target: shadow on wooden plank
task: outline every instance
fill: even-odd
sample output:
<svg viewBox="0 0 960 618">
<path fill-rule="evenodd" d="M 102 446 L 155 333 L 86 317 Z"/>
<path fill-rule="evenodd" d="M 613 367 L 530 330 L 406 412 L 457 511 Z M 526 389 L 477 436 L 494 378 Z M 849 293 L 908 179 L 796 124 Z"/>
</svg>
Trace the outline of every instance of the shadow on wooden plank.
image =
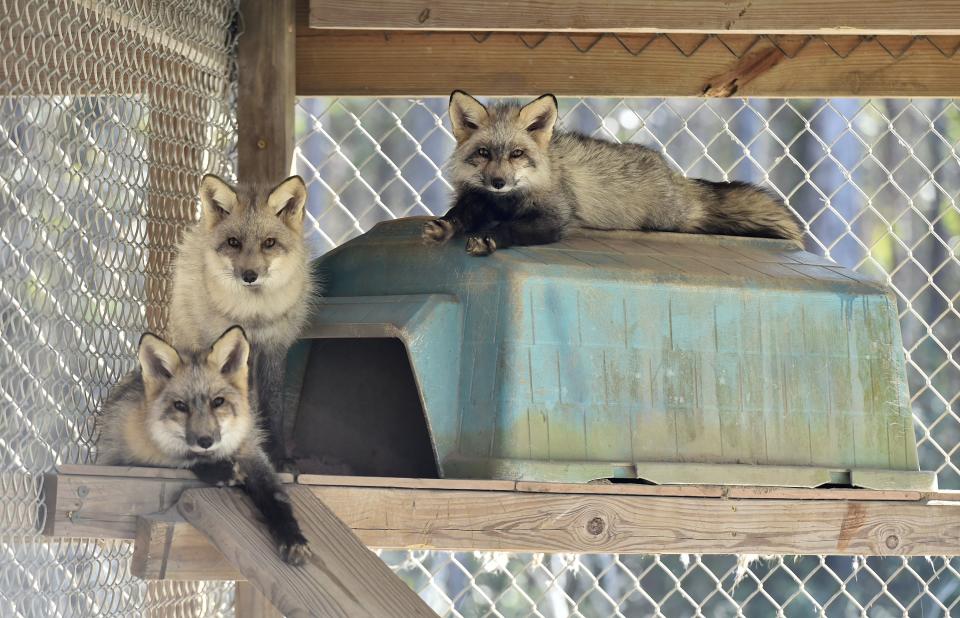
<svg viewBox="0 0 960 618">
<path fill-rule="evenodd" d="M 354 535 L 352 531 L 306 488 L 290 487 L 290 494 L 304 534 L 308 538 L 313 555 L 304 567 L 292 567 L 282 562 L 256 511 L 248 499 L 238 490 L 207 488 L 192 489 L 183 493 L 177 508 L 185 519 L 209 537 L 227 559 L 285 615 L 291 618 L 311 616 L 344 616 L 409 617 L 436 616 L 420 598 Z"/>
</svg>

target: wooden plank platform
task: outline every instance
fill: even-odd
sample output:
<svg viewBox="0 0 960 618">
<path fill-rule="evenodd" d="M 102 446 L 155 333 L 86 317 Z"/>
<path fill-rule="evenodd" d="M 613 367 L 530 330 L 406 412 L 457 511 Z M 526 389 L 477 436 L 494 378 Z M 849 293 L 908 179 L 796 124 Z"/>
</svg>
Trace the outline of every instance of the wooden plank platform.
<svg viewBox="0 0 960 618">
<path fill-rule="evenodd" d="M 314 553 L 303 567 L 293 567 L 282 562 L 268 533 L 258 522 L 258 515 L 249 499 L 240 490 L 206 487 L 185 491 L 178 504 L 178 510 L 194 527 L 203 532 L 234 566 L 285 616 L 324 616 L 349 618 L 357 616 L 435 616 L 423 600 L 398 577 L 374 554 L 358 540 L 347 526 L 305 487 L 290 487 L 295 513 Z"/>
<path fill-rule="evenodd" d="M 879 491 L 856 489 L 799 489 L 766 487 L 660 486 L 625 484 L 571 484 L 504 481 L 412 479 L 301 475 L 297 489 L 321 499 L 368 547 L 521 552 L 904 555 L 960 555 L 960 492 Z M 89 537 L 136 540 L 133 572 L 145 578 L 186 579 L 243 579 L 203 536 L 168 510 L 184 490 L 201 486 L 178 471 L 131 471 L 129 476 L 105 475 L 86 466 L 72 466 L 46 478 L 46 534 L 56 537 Z"/>
</svg>

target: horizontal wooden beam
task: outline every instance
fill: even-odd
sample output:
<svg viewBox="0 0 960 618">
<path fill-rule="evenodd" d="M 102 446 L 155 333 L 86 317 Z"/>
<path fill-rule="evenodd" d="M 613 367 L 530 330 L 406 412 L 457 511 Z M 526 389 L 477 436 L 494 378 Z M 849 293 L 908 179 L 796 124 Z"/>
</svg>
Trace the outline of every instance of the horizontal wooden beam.
<svg viewBox="0 0 960 618">
<path fill-rule="evenodd" d="M 955 492 L 925 492 L 713 487 L 656 487 L 637 485 L 576 485 L 491 481 L 368 479 L 349 477 L 305 477 L 309 489 L 369 547 L 520 552 L 897 555 L 960 555 L 960 503 Z M 72 474 L 47 478 L 47 534 L 54 536 L 136 539 L 135 573 L 143 576 L 195 580 L 200 573 L 211 579 L 236 579 L 233 568 L 217 566 L 222 559 L 196 531 L 175 519 L 148 517 L 169 508 L 186 488 L 199 486 L 195 480 Z"/>
<path fill-rule="evenodd" d="M 568 483 L 533 481 L 461 479 L 428 479 L 300 474 L 297 478 L 297 484 L 315 486 L 339 486 L 434 490 L 490 491 L 533 493 L 583 494 L 704 498 L 815 500 L 949 501 L 960 501 L 960 491 L 879 490 L 841 487 L 825 489 L 761 486 L 689 485 L 654 485 L 625 482 Z"/>
<path fill-rule="evenodd" d="M 484 2 L 465 0 L 353 0 L 349 2 L 334 0 L 311 0 L 310 25 L 319 28 L 372 29 L 377 30 L 545 31 L 594 32 L 676 32 L 901 34 L 960 34 L 960 15 L 955 0 L 739 0 L 610 0 L 588 3 L 577 0 L 488 0 Z"/>
<path fill-rule="evenodd" d="M 66 465 L 58 468 L 57 472 L 44 475 L 43 496 L 46 508 L 41 509 L 39 526 L 47 534 L 58 536 L 134 539 L 137 533 L 138 516 L 163 513 L 175 504 L 184 489 L 205 486 L 188 470 L 115 466 L 77 465 Z M 286 483 L 292 482 L 291 474 L 283 473 L 279 478 Z"/>
<path fill-rule="evenodd" d="M 433 32 L 369 32 L 298 29 L 296 56 L 296 91 L 302 96 L 447 96 L 454 88 L 485 96 L 533 96 L 549 91 L 559 96 L 688 96 L 823 97 L 831 96 L 960 97 L 960 37 L 905 37 L 721 35 L 682 34 L 662 35 L 624 34 L 545 34 Z"/>
<path fill-rule="evenodd" d="M 427 490 L 315 486 L 312 490 L 371 547 L 503 551 L 508 552 L 772 554 L 921 555 L 937 553 L 960 554 L 960 504 L 936 505 L 900 501 L 772 500 L 578 494 Z"/>
<path fill-rule="evenodd" d="M 694 486 L 658 486 L 623 484 L 574 484 L 504 481 L 441 480 L 425 479 L 393 479 L 374 477 L 341 477 L 302 475 L 297 482 L 318 487 L 343 487 L 343 483 L 350 482 L 350 487 L 386 489 L 506 492 L 541 494 L 571 494 L 580 495 L 690 497 L 749 500 L 777 499 L 782 500 L 840 500 L 893 501 L 923 502 L 960 500 L 960 496 L 949 492 L 883 491 L 838 488 L 825 490 L 761 487 Z M 196 580 L 243 580 L 244 576 L 228 563 L 202 534 L 175 514 L 165 513 L 140 518 L 130 571 L 136 576 L 147 579 Z M 373 545 L 383 534 L 374 530 L 355 529 L 357 535 L 369 545 Z M 465 549 L 461 544 L 443 549 Z M 419 545 L 413 549 L 424 549 Z"/>
</svg>

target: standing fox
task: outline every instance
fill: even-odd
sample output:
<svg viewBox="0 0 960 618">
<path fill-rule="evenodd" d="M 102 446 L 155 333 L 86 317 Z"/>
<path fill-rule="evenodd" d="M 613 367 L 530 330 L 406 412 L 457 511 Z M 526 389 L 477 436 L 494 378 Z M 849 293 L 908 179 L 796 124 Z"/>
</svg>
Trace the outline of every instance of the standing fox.
<svg viewBox="0 0 960 618">
<path fill-rule="evenodd" d="M 235 326 L 223 333 L 205 352 L 180 353 L 157 336 L 147 333 L 142 336 L 138 348 L 139 368 L 125 377 L 110 393 L 97 420 L 100 436 L 98 443 L 98 463 L 109 465 L 133 465 L 189 468 L 203 481 L 219 485 L 241 485 L 261 512 L 284 560 L 295 565 L 303 564 L 309 555 L 308 545 L 294 516 L 290 501 L 261 447 L 261 434 L 250 408 L 248 389 L 248 359 L 250 347 L 242 329 Z"/>
<path fill-rule="evenodd" d="M 457 146 L 448 164 L 455 190 L 454 206 L 442 217 L 425 223 L 422 237 L 429 243 L 442 243 L 461 233 L 467 234 L 466 252 L 483 256 L 512 245 L 533 245 L 559 241 L 572 227 L 608 230 L 650 230 L 785 238 L 801 245 L 802 232 L 797 220 L 776 197 L 756 186 L 739 182 L 717 182 L 687 178 L 670 167 L 659 153 L 640 145 L 612 143 L 576 133 L 553 131 L 558 117 L 557 99 L 548 93 L 523 106 L 509 102 L 486 106 L 462 91 L 454 91 L 450 97 L 449 114 Z"/>
<path fill-rule="evenodd" d="M 168 333 L 174 346 L 195 349 L 207 347 L 229 326 L 236 324 L 244 328 L 252 347 L 252 365 L 253 399 L 262 420 L 268 427 L 268 451 L 277 464 L 287 457 L 283 436 L 283 384 L 286 353 L 299 334 L 305 321 L 314 289 L 308 266 L 308 251 L 302 235 L 306 189 L 300 176 L 290 177 L 273 188 L 256 185 L 231 185 L 211 174 L 202 178 L 199 194 L 202 208 L 201 221 L 185 233 L 176 258 Z"/>
</svg>

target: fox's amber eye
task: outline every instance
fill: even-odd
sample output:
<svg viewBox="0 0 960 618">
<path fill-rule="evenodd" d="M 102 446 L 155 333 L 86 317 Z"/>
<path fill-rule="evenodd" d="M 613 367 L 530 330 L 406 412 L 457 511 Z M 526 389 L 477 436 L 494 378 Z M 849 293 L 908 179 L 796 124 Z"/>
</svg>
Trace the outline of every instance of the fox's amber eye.
<svg viewBox="0 0 960 618">
<path fill-rule="evenodd" d="M 271 248 L 276 245 L 276 240 L 273 238 L 268 238 L 264 240 L 262 244 L 263 248 Z"/>
<path fill-rule="evenodd" d="M 227 244 L 231 247 L 236 248 L 240 248 L 241 244 L 240 240 L 234 237 L 231 237 L 227 239 Z"/>
<path fill-rule="evenodd" d="M 224 398 L 222 397 L 215 397 L 211 402 L 211 407 L 213 408 L 217 408 L 223 405 L 224 403 Z"/>
<path fill-rule="evenodd" d="M 490 151 L 486 148 L 479 148 L 477 151 L 477 155 L 484 158 L 490 158 Z"/>
<path fill-rule="evenodd" d="M 173 405 L 175 409 L 181 412 L 186 412 L 190 411 L 186 403 L 182 401 L 176 400 L 178 401 L 174 401 Z"/>
<path fill-rule="evenodd" d="M 510 154 L 511 159 L 512 158 L 518 158 L 524 155 L 524 151 L 521 149 L 514 149 Z"/>
</svg>

